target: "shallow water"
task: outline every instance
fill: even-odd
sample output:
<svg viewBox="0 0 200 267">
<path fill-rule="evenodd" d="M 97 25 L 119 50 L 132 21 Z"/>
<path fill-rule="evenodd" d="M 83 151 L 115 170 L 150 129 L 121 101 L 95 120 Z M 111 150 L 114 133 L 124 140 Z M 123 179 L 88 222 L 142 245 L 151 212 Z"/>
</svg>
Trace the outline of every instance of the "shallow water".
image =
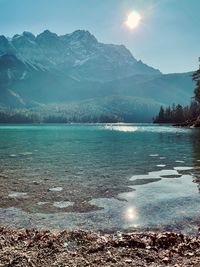
<svg viewBox="0 0 200 267">
<path fill-rule="evenodd" d="M 91 124 L 87 125 L 75 124 L 64 125 L 0 125 L 0 180 L 1 184 L 0 195 L 1 199 L 0 208 L 0 225 L 8 225 L 20 227 L 77 228 L 90 229 L 115 230 L 143 228 L 159 228 L 194 232 L 197 228 L 199 217 L 200 197 L 199 193 L 200 149 L 200 131 L 196 129 L 181 129 L 168 126 L 163 126 L 148 124 Z"/>
</svg>

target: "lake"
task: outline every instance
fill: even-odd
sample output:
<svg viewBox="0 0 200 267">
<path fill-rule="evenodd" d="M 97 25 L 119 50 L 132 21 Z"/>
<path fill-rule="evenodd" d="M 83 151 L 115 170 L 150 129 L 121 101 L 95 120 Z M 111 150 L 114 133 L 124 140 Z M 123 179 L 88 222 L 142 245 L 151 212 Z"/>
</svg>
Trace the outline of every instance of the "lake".
<svg viewBox="0 0 200 267">
<path fill-rule="evenodd" d="M 200 131 L 196 129 L 189 129 L 175 128 L 169 125 L 135 124 L 57 124 L 53 125 L 0 125 L 0 132 L 0 222 L 0 226 L 31 227 L 58 229 L 66 228 L 111 231 L 125 231 L 143 229 L 159 229 L 189 232 L 197 231 L 200 214 L 200 196 L 199 192 L 200 178 Z"/>
</svg>

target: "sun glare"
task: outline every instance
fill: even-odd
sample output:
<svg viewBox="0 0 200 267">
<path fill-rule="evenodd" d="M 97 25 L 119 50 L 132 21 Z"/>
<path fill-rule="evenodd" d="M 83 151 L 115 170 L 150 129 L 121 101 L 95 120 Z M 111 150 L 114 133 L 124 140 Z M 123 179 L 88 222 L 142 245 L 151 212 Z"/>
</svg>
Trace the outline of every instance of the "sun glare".
<svg viewBox="0 0 200 267">
<path fill-rule="evenodd" d="M 126 219 L 132 221 L 132 220 L 136 220 L 138 218 L 138 214 L 136 208 L 134 207 L 129 207 L 125 212 Z"/>
<path fill-rule="evenodd" d="M 136 11 L 132 11 L 128 16 L 126 21 L 125 23 L 128 28 L 132 29 L 136 28 L 139 24 L 142 18 L 140 14 Z"/>
</svg>

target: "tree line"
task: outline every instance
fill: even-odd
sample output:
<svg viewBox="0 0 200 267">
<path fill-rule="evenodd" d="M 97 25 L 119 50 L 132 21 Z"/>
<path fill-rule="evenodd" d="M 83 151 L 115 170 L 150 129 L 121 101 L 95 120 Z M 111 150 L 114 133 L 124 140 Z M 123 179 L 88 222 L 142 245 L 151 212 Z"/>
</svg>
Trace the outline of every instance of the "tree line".
<svg viewBox="0 0 200 267">
<path fill-rule="evenodd" d="M 0 110 L 0 123 L 12 123 L 16 124 L 21 123 L 21 124 L 30 123 L 72 123 L 70 122 L 77 123 L 114 123 L 119 121 L 121 119 L 116 116 L 112 115 L 100 114 L 96 115 L 88 114 L 89 115 L 83 114 L 68 114 L 70 115 L 63 113 L 54 114 L 56 113 L 50 114 L 42 114 L 42 112 L 33 112 L 29 110 Z"/>
<path fill-rule="evenodd" d="M 162 106 L 161 105 L 160 110 L 157 116 L 153 119 L 154 123 L 180 123 L 184 122 L 188 120 L 192 120 L 192 119 L 197 117 L 200 113 L 200 104 L 196 101 L 192 101 L 190 105 L 190 106 L 183 107 L 183 106 L 179 104 L 177 105 L 174 104 L 165 108 Z"/>
<path fill-rule="evenodd" d="M 193 101 L 191 102 L 190 106 L 187 106 L 183 107 L 183 106 L 179 104 L 178 105 L 172 104 L 174 105 L 164 108 L 166 107 L 161 106 L 158 114 L 153 120 L 154 123 L 181 123 L 197 119 L 200 115 L 200 66 L 199 69 L 194 72 L 192 76 L 193 81 L 195 81 L 195 85 Z"/>
</svg>

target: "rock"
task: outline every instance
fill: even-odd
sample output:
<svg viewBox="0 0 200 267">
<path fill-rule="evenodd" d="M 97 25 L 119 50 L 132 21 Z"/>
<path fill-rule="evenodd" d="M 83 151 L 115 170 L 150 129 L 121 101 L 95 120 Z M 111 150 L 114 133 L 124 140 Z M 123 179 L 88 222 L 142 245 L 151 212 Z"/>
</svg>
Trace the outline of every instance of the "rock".
<svg viewBox="0 0 200 267">
<path fill-rule="evenodd" d="M 126 259 L 125 262 L 130 264 L 131 262 L 132 264 L 132 260 L 130 259 Z"/>
<path fill-rule="evenodd" d="M 35 185 L 39 185 L 40 183 L 37 181 L 33 181 L 34 186 Z"/>
<path fill-rule="evenodd" d="M 114 234 L 115 240 L 112 234 L 98 233 L 87 231 L 76 230 L 72 231 L 68 230 L 58 231 L 27 229 L 15 229 L 4 227 L 0 227 L 0 266 L 41 267 L 58 266 L 62 267 L 73 266 L 126 266 L 168 266 L 172 267 L 191 266 L 200 266 L 200 236 L 185 235 L 169 232 L 165 233 L 161 232 L 123 233 L 121 237 L 119 235 L 120 242 Z M 146 245 L 136 246 L 136 243 Z M 103 237 L 106 236 L 106 243 Z M 133 245 L 133 240 L 137 241 Z"/>
<path fill-rule="evenodd" d="M 190 256 L 190 257 L 194 255 L 194 253 L 190 252 L 189 251 L 186 255 Z"/>
<path fill-rule="evenodd" d="M 164 257 L 162 261 L 167 264 L 169 262 L 169 258 L 168 257 Z"/>
<path fill-rule="evenodd" d="M 154 260 L 156 259 L 152 256 L 150 255 L 146 257 L 145 258 L 145 259 L 148 263 L 156 261 Z"/>
</svg>

